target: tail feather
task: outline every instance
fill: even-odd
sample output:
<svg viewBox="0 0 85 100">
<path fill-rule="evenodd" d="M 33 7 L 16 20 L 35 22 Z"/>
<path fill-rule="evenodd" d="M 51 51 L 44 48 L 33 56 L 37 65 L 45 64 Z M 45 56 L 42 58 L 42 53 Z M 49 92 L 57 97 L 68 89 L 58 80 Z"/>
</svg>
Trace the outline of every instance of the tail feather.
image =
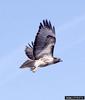
<svg viewBox="0 0 85 100">
<path fill-rule="evenodd" d="M 20 68 L 24 68 L 29 67 L 29 68 L 34 67 L 34 65 L 35 61 L 33 60 L 28 60 L 24 62 L 20 67 Z"/>
</svg>

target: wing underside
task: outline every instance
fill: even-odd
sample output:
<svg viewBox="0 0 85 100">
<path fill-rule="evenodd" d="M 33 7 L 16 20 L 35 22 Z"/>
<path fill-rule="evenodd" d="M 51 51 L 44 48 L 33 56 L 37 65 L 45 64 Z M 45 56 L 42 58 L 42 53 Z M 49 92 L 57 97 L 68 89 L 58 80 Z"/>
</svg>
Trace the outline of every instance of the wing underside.
<svg viewBox="0 0 85 100">
<path fill-rule="evenodd" d="M 34 59 L 33 50 L 33 42 L 30 43 L 32 44 L 31 46 L 28 42 L 28 46 L 26 46 L 25 51 L 25 55 L 26 53 L 27 57 L 33 60 Z"/>
<path fill-rule="evenodd" d="M 41 22 L 40 24 L 38 32 L 35 38 L 33 50 L 33 54 L 36 60 L 37 59 L 38 59 L 42 56 L 46 54 L 51 55 L 53 55 L 54 46 L 56 41 L 55 33 L 55 29 L 54 25 L 53 28 L 50 21 L 48 22 L 47 20 L 43 20 L 43 25 Z"/>
</svg>

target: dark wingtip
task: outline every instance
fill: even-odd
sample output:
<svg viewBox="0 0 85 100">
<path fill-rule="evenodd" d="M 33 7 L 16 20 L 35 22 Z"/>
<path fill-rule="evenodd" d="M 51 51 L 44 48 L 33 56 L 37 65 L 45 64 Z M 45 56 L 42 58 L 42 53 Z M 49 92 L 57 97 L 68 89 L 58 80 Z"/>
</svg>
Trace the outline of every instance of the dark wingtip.
<svg viewBox="0 0 85 100">
<path fill-rule="evenodd" d="M 46 26 L 49 27 L 49 24 L 47 18 L 46 21 Z"/>
<path fill-rule="evenodd" d="M 26 66 L 22 65 L 18 68 L 26 68 Z"/>
<path fill-rule="evenodd" d="M 24 68 L 24 66 L 22 65 L 18 68 Z"/>
<path fill-rule="evenodd" d="M 51 30 L 52 28 L 52 26 L 50 20 L 49 21 L 49 26 Z"/>
<path fill-rule="evenodd" d="M 34 44 L 33 40 L 32 42 L 31 40 L 31 45 L 29 42 L 28 44 L 30 48 L 33 48 Z M 28 47 L 27 45 L 26 47 Z"/>
<path fill-rule="evenodd" d="M 43 25 L 46 26 L 46 22 L 47 21 L 43 20 Z"/>
<path fill-rule="evenodd" d="M 38 33 L 40 30 L 43 26 L 44 25 L 40 22 Z"/>
<path fill-rule="evenodd" d="M 34 46 L 34 42 L 32 40 L 31 42 L 32 46 Z"/>
<path fill-rule="evenodd" d="M 55 34 L 55 27 L 53 25 L 53 29 L 52 29 Z"/>
<path fill-rule="evenodd" d="M 49 22 L 46 18 L 46 20 L 43 20 L 43 25 L 48 28 L 52 30 L 54 30 L 54 26 L 52 29 L 52 25 L 50 21 L 49 19 Z"/>
<path fill-rule="evenodd" d="M 49 23 L 47 19 L 45 20 L 43 20 L 43 25 L 48 28 L 50 28 L 49 25 Z"/>
<path fill-rule="evenodd" d="M 27 48 L 28 48 L 27 44 L 26 47 Z"/>
<path fill-rule="evenodd" d="M 40 21 L 40 28 L 44 26 L 43 25 Z"/>
<path fill-rule="evenodd" d="M 52 30 L 53 32 L 54 34 L 55 32 L 55 27 L 53 26 L 52 28 L 52 25 L 50 21 L 49 19 L 49 22 L 46 18 L 45 21 L 43 18 L 43 23 L 40 22 L 38 33 L 40 30 L 40 29 L 44 27 Z"/>
</svg>

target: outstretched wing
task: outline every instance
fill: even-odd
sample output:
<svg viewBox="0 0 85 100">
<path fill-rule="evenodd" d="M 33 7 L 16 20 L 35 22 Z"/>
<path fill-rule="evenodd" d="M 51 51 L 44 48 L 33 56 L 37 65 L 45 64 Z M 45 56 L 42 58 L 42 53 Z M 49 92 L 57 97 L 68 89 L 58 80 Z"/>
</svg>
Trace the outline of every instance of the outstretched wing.
<svg viewBox="0 0 85 100">
<path fill-rule="evenodd" d="M 39 59 L 41 57 L 45 55 L 51 55 L 52 57 L 53 53 L 54 47 L 56 40 L 55 33 L 55 29 L 54 25 L 53 28 L 50 21 L 48 22 L 47 20 L 43 20 L 43 25 L 41 22 L 40 24 L 38 32 L 35 38 L 33 50 L 33 54 L 35 58 L 35 59 Z"/>
<path fill-rule="evenodd" d="M 27 57 L 33 60 L 34 59 L 33 52 L 33 45 L 34 45 L 32 41 L 31 43 L 32 45 L 31 45 L 28 43 L 29 46 L 26 46 L 25 51 L 26 56 L 27 54 Z"/>
</svg>

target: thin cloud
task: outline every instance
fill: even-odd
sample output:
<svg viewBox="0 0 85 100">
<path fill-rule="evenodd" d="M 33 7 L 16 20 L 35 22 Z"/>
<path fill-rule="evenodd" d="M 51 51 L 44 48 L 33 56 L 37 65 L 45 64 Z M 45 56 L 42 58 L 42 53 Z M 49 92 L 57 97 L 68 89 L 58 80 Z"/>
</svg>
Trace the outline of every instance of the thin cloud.
<svg viewBox="0 0 85 100">
<path fill-rule="evenodd" d="M 69 21 L 58 28 L 57 31 L 58 32 L 65 30 L 66 30 L 72 27 L 76 27 L 76 24 L 77 26 L 80 22 L 85 20 L 85 15 L 81 15 L 83 16 L 78 16 L 74 18 L 74 19 Z"/>
</svg>

